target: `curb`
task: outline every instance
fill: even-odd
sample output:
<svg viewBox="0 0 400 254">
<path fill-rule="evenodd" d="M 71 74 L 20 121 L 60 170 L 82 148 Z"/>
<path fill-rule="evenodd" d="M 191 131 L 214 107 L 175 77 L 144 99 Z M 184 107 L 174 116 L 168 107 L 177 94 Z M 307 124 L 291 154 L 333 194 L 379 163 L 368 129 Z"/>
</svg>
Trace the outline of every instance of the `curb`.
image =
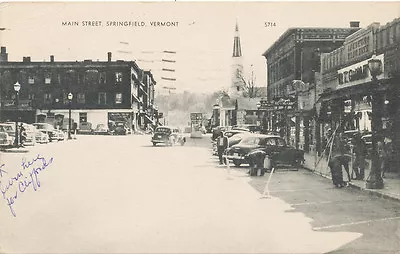
<svg viewBox="0 0 400 254">
<path fill-rule="evenodd" d="M 366 192 L 368 192 L 369 195 L 379 197 L 384 199 L 393 201 L 398 202 L 400 202 L 400 197 L 394 197 L 388 194 L 384 193 L 383 193 L 379 190 L 366 189 L 365 187 L 361 187 L 349 181 L 348 186 L 354 189 L 360 190 Z M 302 167 L 315 175 L 320 176 L 324 178 L 332 180 L 331 179 L 331 177 L 324 175 L 318 173 L 312 169 L 305 166 Z"/>
</svg>

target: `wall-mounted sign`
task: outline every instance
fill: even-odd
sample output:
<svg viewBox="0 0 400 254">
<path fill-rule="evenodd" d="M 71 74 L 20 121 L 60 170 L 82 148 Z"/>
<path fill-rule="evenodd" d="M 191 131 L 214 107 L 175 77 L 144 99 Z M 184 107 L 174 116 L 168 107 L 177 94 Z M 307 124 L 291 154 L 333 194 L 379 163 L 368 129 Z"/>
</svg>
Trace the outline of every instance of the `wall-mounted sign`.
<svg viewBox="0 0 400 254">
<path fill-rule="evenodd" d="M 360 62 L 344 68 L 339 70 L 338 71 L 337 76 L 338 80 L 338 84 L 337 89 L 339 89 L 360 84 L 368 82 L 372 80 L 372 76 L 370 74 L 368 66 L 368 61 L 372 59 L 370 58 L 368 59 Z M 378 80 L 379 79 L 384 77 L 384 55 L 383 54 L 376 56 L 376 60 L 377 59 L 381 60 L 382 64 L 382 73 L 377 76 Z"/>
</svg>

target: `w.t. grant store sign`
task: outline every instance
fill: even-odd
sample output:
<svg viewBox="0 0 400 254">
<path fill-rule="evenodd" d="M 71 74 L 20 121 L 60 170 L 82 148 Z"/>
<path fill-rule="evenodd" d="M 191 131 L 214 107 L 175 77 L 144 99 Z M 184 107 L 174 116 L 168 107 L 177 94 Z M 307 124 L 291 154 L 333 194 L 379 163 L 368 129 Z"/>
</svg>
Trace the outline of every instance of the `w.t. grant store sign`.
<svg viewBox="0 0 400 254">
<path fill-rule="evenodd" d="M 368 66 L 368 61 L 372 59 L 370 58 L 342 69 L 338 70 L 337 76 L 338 80 L 338 84 L 337 89 L 340 89 L 360 84 L 369 82 L 372 80 L 372 76 L 370 74 Z M 377 59 L 381 60 L 382 64 L 382 72 L 377 76 L 377 80 L 384 77 L 383 69 L 384 71 L 384 55 L 382 54 L 375 57 Z"/>
</svg>

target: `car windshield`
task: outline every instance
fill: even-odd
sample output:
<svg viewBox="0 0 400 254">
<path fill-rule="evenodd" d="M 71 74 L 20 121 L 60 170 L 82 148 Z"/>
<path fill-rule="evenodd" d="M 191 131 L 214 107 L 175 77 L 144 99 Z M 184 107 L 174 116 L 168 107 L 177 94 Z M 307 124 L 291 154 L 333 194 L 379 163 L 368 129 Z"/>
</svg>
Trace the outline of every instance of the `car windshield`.
<svg viewBox="0 0 400 254">
<path fill-rule="evenodd" d="M 13 131 L 13 127 L 9 125 L 1 125 L 1 127 L 0 125 L 1 131 L 6 132 L 8 132 Z"/>
<path fill-rule="evenodd" d="M 163 128 L 158 128 L 157 127 L 156 132 L 166 133 L 170 133 L 172 131 L 168 128 L 161 127 Z"/>
<path fill-rule="evenodd" d="M 35 125 L 37 129 L 52 129 L 52 127 L 50 125 L 46 124 L 34 124 L 34 127 Z"/>
</svg>

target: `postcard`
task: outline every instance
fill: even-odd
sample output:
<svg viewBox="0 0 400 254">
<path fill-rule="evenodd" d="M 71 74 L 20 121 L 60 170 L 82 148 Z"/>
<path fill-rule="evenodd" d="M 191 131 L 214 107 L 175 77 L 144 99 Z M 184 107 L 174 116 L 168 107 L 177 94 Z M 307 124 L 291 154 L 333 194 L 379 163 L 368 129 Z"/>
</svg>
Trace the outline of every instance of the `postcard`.
<svg viewBox="0 0 400 254">
<path fill-rule="evenodd" d="M 400 253 L 400 131 L 400 7 L 398 2 L 278 2 L 268 1 L 180 2 L 0 2 L 0 253 L 344 253 Z"/>
</svg>

